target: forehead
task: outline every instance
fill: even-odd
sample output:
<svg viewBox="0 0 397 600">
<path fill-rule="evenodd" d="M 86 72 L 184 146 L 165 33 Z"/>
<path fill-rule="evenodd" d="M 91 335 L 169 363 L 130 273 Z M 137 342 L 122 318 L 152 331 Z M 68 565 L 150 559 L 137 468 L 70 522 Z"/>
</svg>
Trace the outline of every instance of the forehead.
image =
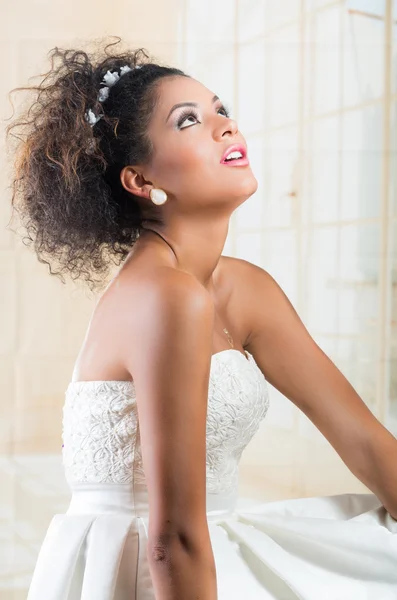
<svg viewBox="0 0 397 600">
<path fill-rule="evenodd" d="M 185 102 L 195 102 L 199 103 L 211 102 L 214 93 L 199 81 L 189 77 L 175 76 L 177 77 L 165 77 L 160 81 L 158 90 L 159 94 L 159 100 L 157 110 L 157 115 L 161 118 L 166 117 L 173 106 L 178 103 Z"/>
</svg>

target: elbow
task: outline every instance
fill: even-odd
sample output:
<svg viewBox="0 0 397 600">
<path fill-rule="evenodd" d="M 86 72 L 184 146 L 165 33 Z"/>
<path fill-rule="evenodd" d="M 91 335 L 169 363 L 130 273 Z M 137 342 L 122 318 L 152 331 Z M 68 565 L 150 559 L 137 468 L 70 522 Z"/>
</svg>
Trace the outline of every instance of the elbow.
<svg viewBox="0 0 397 600">
<path fill-rule="evenodd" d="M 182 531 L 176 531 L 174 532 L 160 533 L 151 535 L 148 542 L 148 553 L 151 559 L 155 563 L 160 563 L 169 561 L 171 557 L 174 557 L 178 554 L 196 555 L 203 552 L 203 543 L 202 536 L 192 535 Z"/>
<path fill-rule="evenodd" d="M 204 564 L 212 561 L 213 557 L 212 546 L 207 521 L 193 526 L 192 524 L 165 528 L 164 527 L 151 529 L 149 524 L 149 537 L 147 545 L 147 550 L 148 560 L 154 565 L 158 565 L 162 563 L 180 563 L 186 560 Z"/>
<path fill-rule="evenodd" d="M 208 598 L 208 600 L 216 600 L 216 567 L 210 542 L 205 545 L 200 537 L 179 532 L 174 534 L 159 535 L 151 537 L 148 541 L 147 552 L 148 563 L 153 581 L 157 589 L 161 591 L 161 598 Z"/>
</svg>

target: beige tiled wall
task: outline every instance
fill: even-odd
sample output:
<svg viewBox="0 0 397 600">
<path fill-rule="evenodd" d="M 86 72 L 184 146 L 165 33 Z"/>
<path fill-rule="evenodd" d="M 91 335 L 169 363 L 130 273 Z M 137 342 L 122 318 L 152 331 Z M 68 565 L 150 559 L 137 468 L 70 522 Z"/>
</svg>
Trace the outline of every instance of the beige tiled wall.
<svg viewBox="0 0 397 600">
<path fill-rule="evenodd" d="M 226 0 L 196 2 L 188 0 L 185 23 L 186 52 L 182 55 L 184 67 L 216 92 L 228 106 L 246 140 L 252 167 L 258 180 L 258 191 L 233 213 L 226 251 L 255 263 L 269 271 L 285 291 L 312 336 L 356 388 L 375 415 L 391 426 L 387 382 L 388 354 L 387 342 L 390 326 L 386 313 L 392 287 L 384 275 L 390 267 L 391 250 L 384 219 L 391 202 L 391 187 L 386 170 L 388 141 L 383 132 L 392 132 L 392 124 L 387 115 L 385 95 L 392 76 L 387 67 L 390 58 L 391 0 L 387 4 L 387 28 L 384 2 L 284 0 L 280 2 L 237 0 L 232 5 Z M 261 496 L 309 495 L 368 490 L 349 470 L 340 457 L 308 418 L 270 385 L 270 408 L 264 423 L 241 459 L 241 488 Z M 350 13 L 352 8 L 362 8 L 365 14 Z"/>
<path fill-rule="evenodd" d="M 95 300 L 85 289 L 70 282 L 64 285 L 54 276 L 50 275 L 47 266 L 39 263 L 33 251 L 25 247 L 20 237 L 9 230 L 18 226 L 17 220 L 10 223 L 10 173 L 12 156 L 8 155 L 7 169 L 0 172 L 1 195 L 0 212 L 1 233 L 0 238 L 0 367 L 2 392 L 0 405 L 1 427 L 0 448 L 3 453 L 60 452 L 60 420 L 64 389 L 71 377 L 73 365 L 87 325 Z M 179 1 L 166 3 L 144 3 L 118 1 L 111 10 L 92 3 L 65 3 L 60 10 L 55 10 L 53 4 L 43 2 L 40 9 L 26 2 L 18 2 L 8 9 L 0 22 L 2 79 L 1 84 L 1 118 L 8 119 L 13 112 L 6 94 L 13 87 L 37 83 L 35 76 L 50 68 L 45 54 L 56 45 L 63 47 L 79 47 L 80 40 L 84 48 L 91 39 L 97 40 L 105 36 L 120 36 L 126 44 L 136 47 L 144 46 L 161 60 L 173 64 L 177 55 L 177 39 L 180 10 Z M 11 95 L 17 107 L 27 97 L 18 92 Z M 1 151 L 3 165 L 5 153 L 3 138 Z M 25 19 L 19 19 L 22 11 Z"/>
<path fill-rule="evenodd" d="M 362 226 L 359 181 L 347 173 L 374 172 L 387 156 L 375 133 L 382 127 L 381 112 L 384 80 L 374 66 L 387 44 L 383 33 L 362 18 L 354 22 L 358 39 L 351 40 L 346 2 L 282 0 L 274 3 L 260 0 L 168 0 L 116 0 L 112 5 L 84 2 L 55 3 L 44 0 L 39 4 L 18 0 L 2 11 L 0 22 L 0 118 L 12 116 L 6 92 L 49 68 L 44 54 L 56 45 L 76 47 L 107 35 L 117 35 L 133 47 L 143 46 L 160 59 L 185 69 L 229 103 L 250 148 L 252 165 L 259 183 L 258 193 L 234 214 L 224 251 L 264 266 L 277 279 L 324 350 L 365 390 L 365 399 L 375 409 L 388 402 L 388 389 L 373 384 L 378 374 L 384 384 L 388 375 L 382 369 L 373 332 L 387 329 L 384 317 L 392 282 L 378 277 L 389 256 L 376 247 L 369 259 L 379 265 L 375 275 L 377 296 L 366 288 L 370 307 L 375 306 L 376 323 L 360 347 L 348 330 L 352 323 L 349 310 L 362 295 L 361 269 L 368 256 L 354 238 Z M 62 285 L 6 225 L 10 216 L 7 168 L 0 169 L 0 484 L 0 600 L 19 600 L 24 597 L 44 533 L 53 514 L 65 511 L 69 496 L 60 465 L 61 413 L 65 390 L 95 301 L 81 286 Z M 333 449 L 299 410 L 272 387 L 269 414 L 241 460 L 241 494 L 264 499 L 340 493 L 350 491 L 368 491 L 349 471 Z M 386 234 L 380 226 L 387 195 L 393 192 L 387 185 L 371 195 L 370 213 L 374 233 L 369 242 Z M 364 115 L 363 124 L 375 123 L 375 130 L 362 147 L 354 145 L 364 131 L 353 113 Z M 357 54 L 365 64 L 364 99 L 352 58 Z M 393 77 L 390 98 L 395 131 L 397 79 Z M 344 289 L 345 280 L 358 279 L 359 287 L 354 292 Z M 397 65 L 397 33 L 393 28 L 393 61 Z M 362 153 L 375 157 L 363 169 Z M 397 136 L 391 137 L 390 146 L 395 158 Z M 4 140 L 0 139 L 0 154 L 5 165 Z M 348 65 L 350 76 L 342 73 L 342 65 Z M 341 53 L 342 31 L 345 42 Z"/>
</svg>

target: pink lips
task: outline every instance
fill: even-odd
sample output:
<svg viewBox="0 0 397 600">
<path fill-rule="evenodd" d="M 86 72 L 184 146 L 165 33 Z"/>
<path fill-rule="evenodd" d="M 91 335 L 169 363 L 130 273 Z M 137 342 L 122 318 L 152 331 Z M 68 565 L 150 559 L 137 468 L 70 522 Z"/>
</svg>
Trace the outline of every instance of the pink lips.
<svg viewBox="0 0 397 600">
<path fill-rule="evenodd" d="M 249 161 L 247 155 L 246 149 L 243 145 L 239 144 L 229 146 L 223 155 L 221 160 L 221 164 L 232 166 L 244 166 L 249 164 Z M 229 161 L 225 160 L 228 155 L 234 151 L 238 151 L 242 153 L 242 158 Z"/>
</svg>

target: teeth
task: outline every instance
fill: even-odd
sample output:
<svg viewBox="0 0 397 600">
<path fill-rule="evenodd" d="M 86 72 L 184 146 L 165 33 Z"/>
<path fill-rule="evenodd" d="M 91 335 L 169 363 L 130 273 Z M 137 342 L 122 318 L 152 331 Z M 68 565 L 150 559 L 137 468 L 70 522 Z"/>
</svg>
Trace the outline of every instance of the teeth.
<svg viewBox="0 0 397 600">
<path fill-rule="evenodd" d="M 231 160 L 244 157 L 240 151 L 234 151 L 227 155 L 228 156 L 224 159 L 227 160 Z"/>
</svg>

